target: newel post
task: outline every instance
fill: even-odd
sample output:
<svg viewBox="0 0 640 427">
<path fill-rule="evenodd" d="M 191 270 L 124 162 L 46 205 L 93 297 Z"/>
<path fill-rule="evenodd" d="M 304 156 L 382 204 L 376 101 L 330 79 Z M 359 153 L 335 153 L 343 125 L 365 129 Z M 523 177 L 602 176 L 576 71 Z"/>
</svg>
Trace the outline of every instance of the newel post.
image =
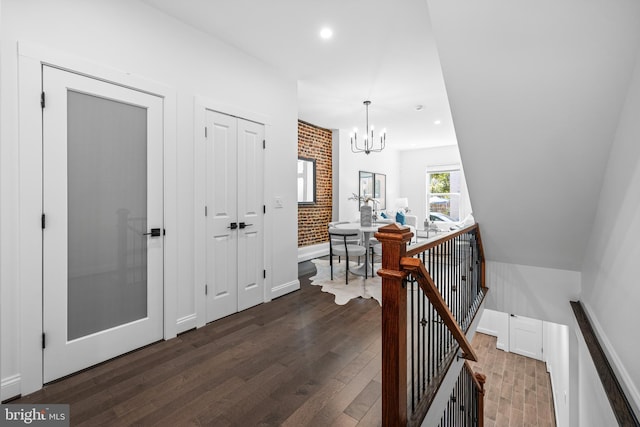
<svg viewBox="0 0 640 427">
<path fill-rule="evenodd" d="M 382 245 L 382 267 L 377 274 L 382 277 L 382 425 L 387 427 L 406 426 L 407 422 L 407 294 L 402 282 L 405 276 L 400 267 L 400 259 L 406 255 L 406 245 L 410 242 L 413 235 L 409 228 L 395 224 L 390 224 L 379 229 L 375 236 Z"/>
</svg>

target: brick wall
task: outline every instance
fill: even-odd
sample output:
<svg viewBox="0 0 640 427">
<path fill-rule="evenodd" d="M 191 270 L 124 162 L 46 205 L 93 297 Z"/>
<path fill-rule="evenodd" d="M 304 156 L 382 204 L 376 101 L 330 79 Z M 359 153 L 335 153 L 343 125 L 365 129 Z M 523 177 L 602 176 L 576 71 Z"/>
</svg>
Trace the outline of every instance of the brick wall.
<svg viewBox="0 0 640 427">
<path fill-rule="evenodd" d="M 328 241 L 327 224 L 332 220 L 332 131 L 324 129 L 299 121 L 298 126 L 298 156 L 316 160 L 316 203 L 312 205 L 298 205 L 298 247 L 307 246 Z"/>
</svg>

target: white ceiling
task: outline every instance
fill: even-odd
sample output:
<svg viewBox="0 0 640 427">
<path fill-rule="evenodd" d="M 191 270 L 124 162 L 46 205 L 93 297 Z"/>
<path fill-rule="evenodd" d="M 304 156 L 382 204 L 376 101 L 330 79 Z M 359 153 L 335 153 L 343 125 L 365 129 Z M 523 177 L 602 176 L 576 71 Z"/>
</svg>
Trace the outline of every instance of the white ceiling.
<svg viewBox="0 0 640 427">
<path fill-rule="evenodd" d="M 426 0 L 276 0 L 268 1 L 242 0 L 141 0 L 146 3 L 269 64 L 298 81 L 298 106 L 300 119 L 319 126 L 334 129 L 365 128 L 365 108 L 362 103 L 366 99 L 371 100 L 370 123 L 378 129 L 387 128 L 389 148 L 408 149 L 457 144 L 438 56 L 431 29 Z M 333 28 L 333 38 L 327 41 L 320 38 L 319 33 L 324 26 Z M 416 111 L 416 105 L 424 105 L 423 111 Z"/>
</svg>

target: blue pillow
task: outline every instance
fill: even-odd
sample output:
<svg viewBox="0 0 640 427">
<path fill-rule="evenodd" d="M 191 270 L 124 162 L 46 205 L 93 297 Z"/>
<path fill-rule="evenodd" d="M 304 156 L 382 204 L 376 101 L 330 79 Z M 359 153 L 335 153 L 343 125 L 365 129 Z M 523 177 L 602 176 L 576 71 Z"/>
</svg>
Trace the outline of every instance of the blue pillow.
<svg viewBox="0 0 640 427">
<path fill-rule="evenodd" d="M 385 212 L 381 212 L 381 217 L 385 219 L 388 218 L 388 217 Z"/>
<path fill-rule="evenodd" d="M 405 215 L 403 212 L 399 211 L 396 214 L 396 222 L 397 222 L 402 225 L 405 225 Z"/>
</svg>

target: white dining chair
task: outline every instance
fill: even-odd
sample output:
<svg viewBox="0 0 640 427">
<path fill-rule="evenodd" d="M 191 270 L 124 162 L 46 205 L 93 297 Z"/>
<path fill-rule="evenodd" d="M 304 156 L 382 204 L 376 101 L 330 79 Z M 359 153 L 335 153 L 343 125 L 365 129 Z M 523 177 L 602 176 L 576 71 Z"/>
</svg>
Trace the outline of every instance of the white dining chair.
<svg viewBox="0 0 640 427">
<path fill-rule="evenodd" d="M 359 244 L 350 243 L 348 239 L 359 236 L 359 229 L 330 228 L 329 230 L 330 244 L 330 260 L 331 280 L 333 280 L 333 256 L 344 256 L 346 261 L 346 284 L 348 284 L 349 266 L 349 257 L 357 256 L 358 257 L 364 256 L 365 262 L 365 280 L 368 275 L 367 267 L 368 263 L 367 256 L 367 251 L 366 247 Z"/>
<path fill-rule="evenodd" d="M 347 242 L 350 244 L 354 244 L 358 245 L 361 244 L 360 239 L 360 235 L 359 230 L 357 236 L 351 236 L 347 237 Z M 349 221 L 338 221 L 334 222 L 329 222 L 328 225 L 329 230 L 339 225 L 344 224 L 349 224 Z M 332 240 L 330 235 L 330 239 L 331 243 L 341 244 L 344 240 L 342 236 L 337 236 Z M 338 262 L 341 263 L 341 256 L 338 256 Z M 360 263 L 360 259 L 358 257 L 358 263 Z"/>
</svg>

